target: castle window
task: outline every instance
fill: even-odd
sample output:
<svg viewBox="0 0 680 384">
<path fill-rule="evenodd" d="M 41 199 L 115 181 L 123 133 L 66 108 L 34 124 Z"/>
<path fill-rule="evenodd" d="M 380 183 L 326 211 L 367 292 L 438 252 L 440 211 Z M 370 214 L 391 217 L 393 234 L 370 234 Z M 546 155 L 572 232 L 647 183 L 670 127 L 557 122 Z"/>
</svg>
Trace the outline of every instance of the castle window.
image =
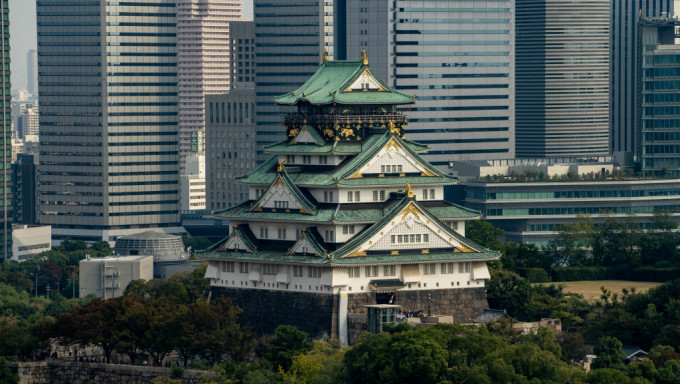
<svg viewBox="0 0 680 384">
<path fill-rule="evenodd" d="M 356 191 L 354 192 L 355 194 L 354 199 L 356 202 L 360 202 L 360 191 Z"/>
<path fill-rule="evenodd" d="M 444 274 L 453 274 L 454 272 L 454 263 L 442 263 L 441 266 L 441 273 Z"/>
<path fill-rule="evenodd" d="M 425 189 L 423 191 L 423 200 L 427 200 L 428 198 L 428 191 L 429 190 Z"/>
<path fill-rule="evenodd" d="M 459 273 L 470 273 L 470 263 L 459 263 Z"/>
<path fill-rule="evenodd" d="M 355 230 L 354 225 L 343 225 L 343 234 L 354 234 L 355 232 Z"/>
<path fill-rule="evenodd" d="M 332 202 L 333 200 L 333 191 L 324 191 L 324 201 L 327 202 Z"/>
<path fill-rule="evenodd" d="M 260 238 L 263 239 L 268 239 L 268 228 L 266 227 L 261 227 L 260 230 Z"/>
<path fill-rule="evenodd" d="M 385 199 L 385 192 L 386 191 L 383 190 L 379 191 L 379 197 L 380 201 L 384 201 Z"/>
<path fill-rule="evenodd" d="M 286 155 L 286 163 L 290 164 L 294 164 L 295 162 L 295 155 Z"/>
<path fill-rule="evenodd" d="M 289 202 L 287 201 L 274 201 L 275 208 L 280 209 L 288 209 L 289 207 Z"/>
<path fill-rule="evenodd" d="M 348 270 L 348 274 L 350 278 L 360 278 L 361 276 L 361 271 L 360 267 L 349 267 Z"/>
<path fill-rule="evenodd" d="M 297 228 L 299 229 L 294 230 L 296 231 L 295 238 L 298 239 L 301 235 L 301 229 Z"/>
<path fill-rule="evenodd" d="M 286 238 L 286 229 L 284 228 L 278 228 L 278 239 L 281 240 L 285 240 Z"/>
<path fill-rule="evenodd" d="M 353 202 L 353 193 L 352 191 L 348 191 L 347 194 L 347 201 L 349 202 Z"/>
<path fill-rule="evenodd" d="M 303 163 L 306 164 L 311 164 L 311 155 L 305 155 L 301 156 L 303 157 Z"/>
<path fill-rule="evenodd" d="M 222 265 L 222 272 L 234 272 L 234 262 L 223 262 Z"/>
<path fill-rule="evenodd" d="M 395 276 L 396 274 L 396 266 L 392 265 L 390 266 L 384 266 L 384 276 Z"/>
<path fill-rule="evenodd" d="M 436 273 L 436 264 L 425 264 L 424 266 L 423 264 L 424 270 L 424 275 L 432 275 Z"/>
<path fill-rule="evenodd" d="M 327 156 L 319 156 L 319 164 L 327 164 L 328 158 L 327 160 Z"/>
<path fill-rule="evenodd" d="M 430 196 L 429 198 L 433 200 L 435 199 L 435 189 L 430 189 Z"/>
<path fill-rule="evenodd" d="M 308 267 L 308 274 L 310 278 L 320 278 L 322 269 L 318 267 Z"/>
<path fill-rule="evenodd" d="M 335 240 L 334 231 L 332 230 L 327 230 L 325 231 L 324 240 L 327 242 L 334 242 Z"/>
<path fill-rule="evenodd" d="M 379 201 L 378 196 L 378 191 L 376 190 L 372 192 L 373 196 L 373 201 Z"/>
<path fill-rule="evenodd" d="M 274 264 L 263 264 L 263 274 L 266 275 L 276 275 L 278 271 L 278 265 Z"/>
<path fill-rule="evenodd" d="M 248 263 L 240 262 L 239 265 L 239 272 L 242 273 L 248 273 L 249 271 L 249 265 Z"/>
<path fill-rule="evenodd" d="M 303 270 L 304 272 L 304 267 L 302 266 L 294 266 L 293 269 L 293 275 L 296 277 L 303 277 L 304 275 Z"/>
<path fill-rule="evenodd" d="M 365 276 L 368 277 L 374 277 L 378 276 L 378 266 L 366 266 L 365 269 Z"/>
</svg>

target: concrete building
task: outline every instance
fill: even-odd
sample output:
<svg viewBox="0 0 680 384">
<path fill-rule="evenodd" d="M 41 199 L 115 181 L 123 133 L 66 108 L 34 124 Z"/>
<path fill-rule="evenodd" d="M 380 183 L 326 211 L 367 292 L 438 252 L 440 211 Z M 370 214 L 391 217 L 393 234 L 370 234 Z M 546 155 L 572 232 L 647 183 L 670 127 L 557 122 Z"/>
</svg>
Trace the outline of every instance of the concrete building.
<svg viewBox="0 0 680 384">
<path fill-rule="evenodd" d="M 230 38 L 229 51 L 231 67 L 230 84 L 231 88 L 253 88 L 255 79 L 255 52 L 254 25 L 253 21 L 234 21 L 230 23 Z"/>
<path fill-rule="evenodd" d="M 188 156 L 186 163 L 185 174 L 181 176 L 180 184 L 181 188 L 181 210 L 202 210 L 206 208 L 206 201 L 205 156 L 201 155 Z"/>
<path fill-rule="evenodd" d="M 638 80 L 637 61 L 638 55 L 638 22 L 641 17 L 660 17 L 665 14 L 672 15 L 674 11 L 673 0 L 611 0 L 610 25 L 610 56 L 610 83 L 611 99 L 610 118 L 611 130 L 612 152 L 619 157 L 632 163 L 634 153 L 639 146 L 638 132 L 635 125 L 638 120 L 637 114 Z"/>
<path fill-rule="evenodd" d="M 27 65 L 27 91 L 35 97 L 38 97 L 38 55 L 36 50 L 29 50 L 27 53 L 26 63 Z"/>
<path fill-rule="evenodd" d="M 100 258 L 92 258 L 88 257 L 79 263 L 79 281 L 80 293 L 79 297 L 85 297 L 92 294 L 99 298 L 105 299 L 123 296 L 126 287 L 131 281 L 142 279 L 147 281 L 153 279 L 153 256 L 147 255 L 140 255 L 138 256 L 111 256 Z"/>
<path fill-rule="evenodd" d="M 255 81 L 257 129 L 256 136 L 257 160 L 259 164 L 270 158 L 261 149 L 263 145 L 269 145 L 284 139 L 284 134 L 280 128 L 282 113 L 293 112 L 295 108 L 282 108 L 275 106 L 272 102 L 273 97 L 283 94 L 301 85 L 314 73 L 322 61 L 324 50 L 328 52 L 328 59 L 334 59 L 334 39 L 335 33 L 334 24 L 335 0 L 301 0 L 293 2 L 289 0 L 254 0 L 254 27 L 256 50 L 255 60 L 256 68 Z"/>
<path fill-rule="evenodd" d="M 120 237 L 116 242 L 114 250 L 114 255 L 122 256 L 150 255 L 153 259 L 153 278 L 164 279 L 170 278 L 176 273 L 192 271 L 199 266 L 203 262 L 195 260 L 189 260 L 189 253 L 184 249 L 184 245 L 181 237 L 152 231 L 149 231 L 132 235 Z"/>
<path fill-rule="evenodd" d="M 32 226 L 28 225 L 14 224 L 12 235 L 13 259 L 21 262 L 31 258 L 43 252 L 51 250 L 51 226 Z"/>
<path fill-rule="evenodd" d="M 428 146 L 403 138 L 408 119 L 395 107 L 415 103 L 415 97 L 393 90 L 371 70 L 368 59 L 364 54 L 361 61 L 324 61 L 319 70 L 300 88 L 275 98 L 277 105 L 296 107 L 297 112 L 285 115 L 282 130 L 286 139 L 263 148 L 273 157 L 256 169 L 238 177 L 237 181 L 250 189 L 244 202 L 215 212 L 215 218 L 229 220 L 231 236 L 207 249 L 201 257 L 209 262 L 206 272 L 213 297 L 228 296 L 244 310 L 240 319 L 259 333 L 269 333 L 281 324 L 294 324 L 315 338 L 325 335 L 338 338 L 342 343 L 353 343 L 349 314 L 366 311 L 365 305 L 393 303 L 410 312 L 427 307 L 426 297 L 432 297 L 432 311 L 459 321 L 472 321 L 487 307 L 484 285 L 489 276 L 486 261 L 498 258 L 499 254 L 480 247 L 464 237 L 465 221 L 477 219 L 479 213 L 442 201 L 444 186 L 457 183 L 458 179 L 442 172 L 421 157 Z"/>
<path fill-rule="evenodd" d="M 186 159 L 190 155 L 203 152 L 203 147 L 197 148 L 191 144 L 192 135 L 205 135 L 205 123 L 204 96 L 208 94 L 218 94 L 228 91 L 230 87 L 230 22 L 242 18 L 242 0 L 177 0 L 177 38 L 179 102 L 180 152 L 180 172 L 184 175 Z"/>
<path fill-rule="evenodd" d="M 37 171 L 37 156 L 33 155 L 18 154 L 16 162 L 12 164 L 13 168 L 14 192 L 14 221 L 19 224 L 24 224 L 33 225 L 37 223 L 37 200 L 38 194 Z"/>
<path fill-rule="evenodd" d="M 255 94 L 252 88 L 234 88 L 229 93 L 221 95 L 210 95 L 206 97 L 208 116 L 206 123 L 208 146 L 206 150 L 206 208 L 216 210 L 231 207 L 248 198 L 248 187 L 235 182 L 234 178 L 255 168 L 256 140 L 255 109 Z"/>
<path fill-rule="evenodd" d="M 13 189 L 11 161 L 12 157 L 11 144 L 12 133 L 10 67 L 9 5 L 9 1 L 2 1 L 0 8 L 2 12 L 2 19 L 0 23 L 0 42 L 1 46 L 0 55 L 0 81 L 2 92 L 0 109 L 2 126 L 2 149 L 0 157 L 5 165 L 1 167 L 0 175 L 0 262 L 12 259 L 12 236 L 13 200 L 12 187 Z"/>
<path fill-rule="evenodd" d="M 481 211 L 484 219 L 504 230 L 506 241 L 527 242 L 546 247 L 557 235 L 558 226 L 574 222 L 579 215 L 588 215 L 597 222 L 603 220 L 606 215 L 624 220 L 634 213 L 641 228 L 648 228 L 656 211 L 669 211 L 674 219 L 680 220 L 680 179 L 655 179 L 633 176 L 632 171 L 616 170 L 611 157 L 582 158 L 524 159 L 478 162 L 454 162 L 453 166 L 461 178 L 461 182 L 447 190 L 447 200 L 461 204 L 468 208 Z"/>
<path fill-rule="evenodd" d="M 150 228 L 172 233 L 181 233 L 179 213 L 179 162 L 177 56 L 177 5 L 175 0 L 146 0 L 142 3 L 119 3 L 100 0 L 86 0 L 74 3 L 68 0 L 38 2 L 38 29 L 40 101 L 40 224 L 52 225 L 53 237 L 58 241 L 67 238 L 90 241 L 101 240 L 112 242 L 118 236 Z"/>
<path fill-rule="evenodd" d="M 517 0 L 515 13 L 516 123 L 516 156 L 524 157 L 602 156 L 610 154 L 609 125 L 609 24 L 610 0 L 569 0 Z"/>
<path fill-rule="evenodd" d="M 39 135 L 39 106 L 36 104 L 26 104 L 18 116 L 16 121 L 17 123 L 15 126 L 16 136 L 23 139 L 26 135 Z"/>
<path fill-rule="evenodd" d="M 637 125 L 641 131 L 638 151 L 643 171 L 651 172 L 658 176 L 680 178 L 680 40 L 680 21 L 676 18 L 640 18 L 639 33 L 640 58 L 637 62 L 640 66 L 638 76 L 640 83 L 638 87 L 641 93 L 639 99 Z"/>
</svg>

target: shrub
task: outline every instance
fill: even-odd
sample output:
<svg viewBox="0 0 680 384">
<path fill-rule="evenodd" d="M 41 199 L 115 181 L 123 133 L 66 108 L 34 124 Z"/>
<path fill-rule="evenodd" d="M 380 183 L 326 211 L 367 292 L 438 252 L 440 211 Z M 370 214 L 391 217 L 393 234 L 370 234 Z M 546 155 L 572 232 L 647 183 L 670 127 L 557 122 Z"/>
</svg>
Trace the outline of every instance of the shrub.
<svg viewBox="0 0 680 384">
<path fill-rule="evenodd" d="M 551 278 L 546 270 L 542 268 L 520 268 L 519 272 L 521 276 L 526 278 L 530 283 L 539 283 L 550 282 Z"/>
</svg>

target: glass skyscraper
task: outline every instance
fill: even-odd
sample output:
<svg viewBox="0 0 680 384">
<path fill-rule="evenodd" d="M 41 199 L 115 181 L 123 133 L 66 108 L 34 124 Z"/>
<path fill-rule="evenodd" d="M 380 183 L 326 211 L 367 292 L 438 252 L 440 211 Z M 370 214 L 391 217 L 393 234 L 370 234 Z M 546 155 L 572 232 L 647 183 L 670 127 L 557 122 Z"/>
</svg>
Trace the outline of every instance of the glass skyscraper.
<svg viewBox="0 0 680 384">
<path fill-rule="evenodd" d="M 12 180 L 11 149 L 11 129 L 12 125 L 11 110 L 10 58 L 9 31 L 9 9 L 8 0 L 2 0 L 1 4 L 2 14 L 1 28 L 2 48 L 1 52 L 2 72 L 2 106 L 1 110 L 3 146 L 1 156 L 3 163 L 1 168 L 0 181 L 0 202 L 2 209 L 2 231 L 0 234 L 0 260 L 5 261 L 12 257 L 12 219 L 13 215 L 12 202 L 12 192 L 13 184 Z"/>
<path fill-rule="evenodd" d="M 137 231 L 143 228 L 155 228 L 167 232 L 180 232 L 179 204 L 177 50 L 177 6 L 175 0 L 138 0 L 131 2 L 96 0 L 38 0 L 37 5 L 40 104 L 40 173 L 39 222 L 53 227 L 53 238 L 114 241 L 117 236 Z"/>
</svg>

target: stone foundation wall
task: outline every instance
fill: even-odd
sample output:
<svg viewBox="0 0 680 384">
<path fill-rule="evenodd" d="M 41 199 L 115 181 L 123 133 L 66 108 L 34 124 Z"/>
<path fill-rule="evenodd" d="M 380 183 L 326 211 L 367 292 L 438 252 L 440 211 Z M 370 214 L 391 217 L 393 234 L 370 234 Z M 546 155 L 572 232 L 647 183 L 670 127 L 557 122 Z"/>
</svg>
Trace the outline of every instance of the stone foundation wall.
<svg viewBox="0 0 680 384">
<path fill-rule="evenodd" d="M 367 314 L 354 314 L 348 314 L 348 341 L 349 345 L 355 345 L 362 333 L 367 331 Z"/>
<path fill-rule="evenodd" d="M 212 287 L 212 298 L 223 296 L 232 298 L 233 304 L 244 310 L 239 316 L 239 323 L 251 327 L 257 335 L 272 334 L 278 325 L 293 325 L 306 332 L 312 338 L 321 338 L 325 336 L 337 337 L 337 323 L 338 295 L 247 289 Z"/>
<path fill-rule="evenodd" d="M 415 312 L 422 310 L 424 315 L 427 315 L 428 305 L 428 294 L 431 295 L 431 308 L 432 314 L 448 316 L 452 316 L 454 322 L 470 322 L 479 316 L 488 305 L 485 293 L 485 288 L 481 287 L 477 288 L 443 289 L 433 290 L 409 291 L 397 291 L 394 296 L 394 304 L 402 306 L 402 311 Z M 348 313 L 365 313 L 364 305 L 376 304 L 375 299 L 375 294 L 371 293 L 360 293 L 356 294 L 349 294 L 348 307 Z"/>
<path fill-rule="evenodd" d="M 62 361 L 52 360 L 53 361 L 21 363 L 8 362 L 9 368 L 19 375 L 20 384 L 87 384 L 91 383 L 102 384 L 151 384 L 153 379 L 159 377 L 171 377 L 172 370 L 168 368 L 161 368 L 157 367 L 122 365 L 66 362 Z M 212 373 L 190 370 L 184 370 L 181 384 L 201 384 L 201 377 L 204 373 L 209 378 Z"/>
</svg>

